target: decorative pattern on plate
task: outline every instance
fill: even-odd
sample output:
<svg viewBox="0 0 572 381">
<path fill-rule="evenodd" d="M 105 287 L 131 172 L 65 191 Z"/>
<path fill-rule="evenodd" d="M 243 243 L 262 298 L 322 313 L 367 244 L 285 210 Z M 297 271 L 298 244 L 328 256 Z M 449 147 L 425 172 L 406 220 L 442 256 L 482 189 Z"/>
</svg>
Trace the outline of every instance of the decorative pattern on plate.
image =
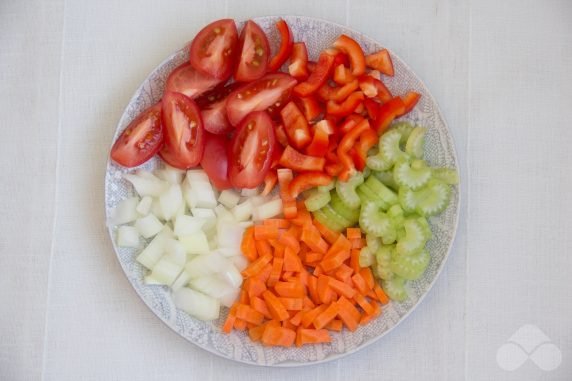
<svg viewBox="0 0 572 381">
<path fill-rule="evenodd" d="M 383 314 L 377 319 L 353 332 L 333 333 L 333 343 L 308 346 L 300 348 L 270 348 L 252 342 L 244 332 L 235 331 L 228 336 L 219 330 L 227 314 L 226 308 L 219 320 L 212 322 L 202 322 L 175 308 L 168 291 L 164 286 L 146 286 L 143 281 L 144 269 L 134 259 L 143 247 L 132 249 L 120 248 L 115 245 L 115 230 L 110 226 L 109 231 L 119 261 L 127 277 L 139 295 L 151 310 L 169 327 L 191 342 L 206 350 L 223 357 L 245 363 L 268 366 L 302 366 L 332 360 L 356 351 L 374 342 L 392 329 L 412 312 L 429 290 L 443 267 L 452 245 L 458 222 L 460 199 L 458 187 L 453 187 L 451 202 L 447 210 L 440 215 L 430 219 L 434 237 L 428 244 L 431 261 L 423 277 L 416 281 L 408 283 L 409 299 L 402 303 L 392 302 L 383 308 Z M 411 89 L 422 94 L 420 103 L 406 118 L 428 128 L 426 143 L 426 158 L 431 165 L 453 167 L 458 168 L 454 144 L 437 104 L 421 81 L 401 59 L 392 53 L 395 76 L 383 78 L 393 94 L 402 94 Z M 345 33 L 356 39 L 367 53 L 382 49 L 382 45 L 365 36 L 346 27 L 323 20 L 294 16 L 283 16 L 291 28 L 296 41 L 305 41 L 311 59 L 316 59 L 319 52 L 330 45 L 338 35 Z M 160 99 L 168 75 L 175 67 L 188 59 L 188 53 L 186 48 L 173 54 L 157 67 L 144 81 L 128 104 L 118 125 L 114 141 L 121 132 L 140 112 Z M 127 170 L 109 161 L 105 181 L 105 209 L 108 217 L 112 207 L 134 192 L 130 184 L 121 178 Z M 263 17 L 254 19 L 268 34 L 271 46 L 277 46 L 279 38 L 273 24 L 279 17 Z M 160 159 L 154 158 L 140 167 L 151 171 L 160 165 Z"/>
</svg>

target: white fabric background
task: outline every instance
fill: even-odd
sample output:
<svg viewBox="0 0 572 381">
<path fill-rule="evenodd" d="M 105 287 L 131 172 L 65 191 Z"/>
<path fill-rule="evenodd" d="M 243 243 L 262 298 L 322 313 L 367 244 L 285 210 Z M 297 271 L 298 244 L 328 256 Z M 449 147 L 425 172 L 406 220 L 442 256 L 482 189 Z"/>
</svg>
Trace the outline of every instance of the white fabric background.
<svg viewBox="0 0 572 381">
<path fill-rule="evenodd" d="M 456 0 L 382 1 L 317 0 L 137 1 L 1 0 L 0 5 L 0 152 L 4 177 L 0 189 L 3 217 L 0 221 L 0 380 L 299 380 L 572 380 L 572 285 L 569 274 L 572 269 L 571 175 L 572 109 L 572 4 L 569 0 L 531 1 Z M 320 17 L 351 26 L 382 42 L 403 58 L 426 83 L 441 106 L 455 138 L 461 166 L 463 205 L 460 225 L 453 251 L 441 276 L 424 302 L 399 328 L 365 350 L 335 362 L 297 369 L 256 368 L 224 360 L 194 347 L 163 325 L 141 302 L 124 277 L 115 258 L 103 224 L 103 175 L 114 128 L 134 89 L 157 64 L 191 38 L 208 21 L 226 16 L 240 19 L 269 14 L 296 14 Z M 543 372 L 530 361 L 514 372 L 503 371 L 495 362 L 496 350 L 524 323 L 539 326 L 562 351 L 562 365 L 552 372 Z"/>
</svg>

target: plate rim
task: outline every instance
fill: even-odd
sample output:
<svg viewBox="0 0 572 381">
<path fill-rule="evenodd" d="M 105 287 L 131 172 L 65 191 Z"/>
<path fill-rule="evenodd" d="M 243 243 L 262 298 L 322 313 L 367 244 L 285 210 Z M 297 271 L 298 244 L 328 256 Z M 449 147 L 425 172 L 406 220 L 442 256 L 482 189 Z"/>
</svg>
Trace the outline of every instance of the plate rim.
<svg viewBox="0 0 572 381">
<path fill-rule="evenodd" d="M 411 307 L 396 323 L 380 334 L 347 351 L 330 355 L 319 360 L 304 362 L 296 362 L 291 360 L 270 364 L 262 364 L 250 362 L 240 359 L 228 357 L 212 348 L 200 345 L 192 341 L 183 335 L 170 323 L 156 313 L 152 307 L 130 280 L 126 267 L 119 258 L 118 249 L 114 237 L 114 228 L 110 224 L 106 226 L 116 259 L 119 263 L 124 275 L 135 292 L 152 313 L 158 319 L 181 338 L 199 348 L 226 360 L 257 367 L 279 367 L 283 368 L 312 366 L 336 360 L 354 354 L 375 343 L 391 332 L 410 316 L 420 305 L 431 291 L 439 278 L 448 260 L 457 237 L 461 211 L 462 197 L 461 186 L 463 178 L 459 162 L 456 141 L 437 101 L 425 83 L 407 63 L 390 48 L 366 34 L 346 25 L 319 17 L 288 14 L 286 15 L 268 15 L 253 17 L 252 21 L 280 18 L 293 18 L 333 25 L 346 30 L 367 40 L 371 43 L 381 45 L 391 53 L 392 57 L 397 59 L 418 81 L 430 100 L 435 106 L 437 116 L 447 131 L 452 143 L 451 147 L 453 160 L 460 177 L 458 186 L 455 221 L 452 227 L 452 236 L 442 260 L 438 267 L 434 277 L 427 286 L 426 290 Z M 124 124 L 124 119 L 128 117 L 127 112 L 130 105 L 136 100 L 150 77 L 167 64 L 182 51 L 187 48 L 188 44 L 171 53 L 151 70 L 136 89 L 125 107 L 119 120 L 115 126 L 114 134 L 108 152 L 115 142 L 120 126 Z M 109 181 L 109 168 L 111 160 L 108 155 L 104 179 L 104 185 Z M 108 197 L 107 187 L 104 186 L 104 205 L 106 218 L 109 218 L 105 204 Z M 240 23 L 247 20 L 240 20 L 236 23 Z"/>
</svg>

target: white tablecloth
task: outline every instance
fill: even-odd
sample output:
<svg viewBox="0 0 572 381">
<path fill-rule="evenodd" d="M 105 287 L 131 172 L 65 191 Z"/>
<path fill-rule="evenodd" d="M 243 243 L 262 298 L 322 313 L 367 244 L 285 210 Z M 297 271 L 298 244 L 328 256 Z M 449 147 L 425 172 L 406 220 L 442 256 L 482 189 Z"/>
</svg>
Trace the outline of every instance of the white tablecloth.
<svg viewBox="0 0 572 381">
<path fill-rule="evenodd" d="M 3 217 L 0 221 L 0 379 L 9 380 L 333 380 L 572 380 L 572 237 L 572 149 L 572 2 L 568 0 L 533 1 L 503 0 L 361 1 L 338 0 L 132 1 L 1 0 L 0 7 L 0 152 L 4 172 L 1 189 Z M 297 14 L 319 17 L 349 25 L 375 38 L 401 56 L 426 83 L 441 106 L 456 141 L 461 166 L 463 203 L 460 226 L 450 260 L 427 298 L 402 325 L 373 346 L 338 361 L 297 369 L 257 368 L 223 360 L 188 343 L 162 324 L 142 303 L 125 278 L 115 257 L 103 224 L 103 179 L 108 151 L 116 123 L 135 88 L 158 63 L 189 40 L 208 21 L 223 17 L 245 18 L 273 14 Z M 521 335 L 512 337 L 523 357 L 532 357 L 516 370 L 505 370 L 518 355 L 513 344 L 510 359 L 497 358 L 500 349 L 522 326 Z M 544 346 L 536 346 L 541 330 L 546 336 Z"/>
</svg>

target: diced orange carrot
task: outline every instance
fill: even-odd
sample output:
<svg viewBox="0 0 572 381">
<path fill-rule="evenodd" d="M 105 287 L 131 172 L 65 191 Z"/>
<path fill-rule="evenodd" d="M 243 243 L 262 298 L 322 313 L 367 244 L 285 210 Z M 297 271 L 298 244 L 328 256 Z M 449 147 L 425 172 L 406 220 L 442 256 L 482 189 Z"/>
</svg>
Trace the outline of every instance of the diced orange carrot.
<svg viewBox="0 0 572 381">
<path fill-rule="evenodd" d="M 242 271 L 242 275 L 245 277 L 250 277 L 255 275 L 258 273 L 262 270 L 263 270 L 266 265 L 269 264 L 272 259 L 272 255 L 270 254 L 265 254 L 257 259 L 249 265 L 246 269 Z"/>
<path fill-rule="evenodd" d="M 316 263 L 320 261 L 323 257 L 323 254 L 316 252 L 312 252 L 309 252 L 306 254 L 305 261 L 307 264 L 312 263 Z"/>
<path fill-rule="evenodd" d="M 366 295 L 370 288 L 368 286 L 365 280 L 360 273 L 355 273 L 351 278 L 355 286 L 362 295 Z"/>
<path fill-rule="evenodd" d="M 227 334 L 231 332 L 234 326 L 234 325 L 236 318 L 236 311 L 238 304 L 235 304 L 230 308 L 229 313 L 222 328 L 223 332 L 227 333 Z"/>
<path fill-rule="evenodd" d="M 339 307 L 338 311 L 338 315 L 341 319 L 346 327 L 352 331 L 354 331 L 358 326 L 361 315 L 355 306 L 348 300 L 342 295 L 335 304 Z"/>
<path fill-rule="evenodd" d="M 316 317 L 328 308 L 328 305 L 324 304 L 321 304 L 313 309 L 304 313 L 303 317 L 302 315 L 301 325 L 305 328 L 309 327 L 314 321 Z"/>
<path fill-rule="evenodd" d="M 334 253 L 345 251 L 349 251 L 351 248 L 351 243 L 344 235 L 340 234 L 334 243 L 331 245 L 326 254 L 326 258 L 331 255 L 336 254 Z M 255 238 L 256 236 L 256 229 L 255 231 Z"/>
<path fill-rule="evenodd" d="M 334 319 L 326 325 L 326 328 L 333 331 L 339 332 L 341 331 L 343 327 L 343 323 L 342 321 L 338 319 Z"/>
<path fill-rule="evenodd" d="M 314 219 L 313 222 L 314 226 L 318 229 L 322 236 L 329 244 L 333 244 L 338 238 L 341 234 L 330 229 L 318 221 Z"/>
<path fill-rule="evenodd" d="M 319 230 L 315 227 L 311 225 L 306 225 L 302 231 L 300 239 L 313 251 L 318 253 L 325 254 L 329 247 L 328 243 L 321 237 Z"/>
<path fill-rule="evenodd" d="M 290 271 L 285 271 L 282 273 L 281 278 L 281 279 L 286 281 L 287 280 L 291 278 L 294 274 L 294 272 Z M 284 270 L 284 268 L 282 269 Z"/>
<path fill-rule="evenodd" d="M 246 330 L 247 326 L 247 322 L 243 320 L 242 319 L 236 318 L 234 322 L 234 329 L 236 329 L 242 331 Z"/>
<path fill-rule="evenodd" d="M 271 239 L 267 241 L 274 250 L 284 246 L 276 239 Z M 263 242 L 265 241 L 260 241 Z"/>
<path fill-rule="evenodd" d="M 373 314 L 375 310 L 375 309 L 372 304 L 369 303 L 364 296 L 358 293 L 356 293 L 354 297 L 354 299 L 357 303 L 364 311 L 367 314 Z M 374 302 L 373 304 L 378 304 Z"/>
<path fill-rule="evenodd" d="M 360 324 L 362 325 L 366 324 L 381 314 L 381 307 L 376 303 L 372 303 L 373 309 L 374 307 L 374 312 L 371 314 L 362 314 L 361 318 L 360 319 Z"/>
<path fill-rule="evenodd" d="M 287 231 L 289 233 L 294 236 L 297 240 L 299 243 L 302 231 L 302 227 L 294 224 L 293 223 Z"/>
<path fill-rule="evenodd" d="M 272 287 L 273 286 L 280 280 L 280 276 L 281 276 L 284 259 L 275 257 L 276 258 L 273 259 L 272 270 L 267 281 L 268 286 Z"/>
<path fill-rule="evenodd" d="M 258 257 L 262 257 L 268 255 L 272 256 L 272 252 L 273 252 L 271 244 L 267 240 L 264 240 L 260 241 L 255 241 L 255 245 L 258 255 Z"/>
<path fill-rule="evenodd" d="M 260 240 L 277 239 L 278 237 L 278 227 L 274 226 L 264 225 L 255 225 L 254 228 L 254 239 L 256 240 Z"/>
<path fill-rule="evenodd" d="M 275 218 L 271 218 L 273 219 L 267 219 L 263 221 L 263 225 L 274 226 L 275 226 L 280 229 L 286 229 L 290 227 L 290 221 L 289 221 L 285 219 Z"/>
<path fill-rule="evenodd" d="M 255 260 L 258 256 L 257 250 L 255 245 L 254 236 L 254 227 L 250 227 L 245 230 L 241 244 L 241 251 L 244 256 L 251 262 Z"/>
<path fill-rule="evenodd" d="M 248 332 L 250 339 L 255 342 L 260 341 L 261 338 L 265 329 L 265 325 L 260 325 L 249 329 Z"/>
<path fill-rule="evenodd" d="M 334 274 L 335 278 L 339 280 L 344 282 L 349 278 L 351 277 L 353 273 L 353 269 L 345 264 L 341 264 L 336 270 Z"/>
<path fill-rule="evenodd" d="M 301 265 L 301 270 L 296 276 L 299 281 L 306 287 L 308 286 L 308 279 L 310 275 L 306 269 L 302 266 Z"/>
<path fill-rule="evenodd" d="M 298 212 L 297 209 L 296 202 L 292 200 L 286 201 L 283 200 L 283 213 L 285 218 L 288 219 L 292 219 L 296 218 Z"/>
<path fill-rule="evenodd" d="M 327 304 L 331 302 L 330 293 L 327 291 L 330 289 L 329 285 L 329 281 L 330 277 L 323 274 L 318 276 L 317 287 L 317 293 L 321 303 Z"/>
<path fill-rule="evenodd" d="M 261 339 L 262 343 L 266 345 L 279 346 L 289 347 L 293 345 L 296 337 L 296 332 L 291 329 L 280 327 L 266 327 L 263 334 Z"/>
<path fill-rule="evenodd" d="M 315 308 L 315 304 L 310 297 L 306 296 L 303 299 L 303 303 L 304 309 L 310 309 Z"/>
<path fill-rule="evenodd" d="M 250 304 L 253 309 L 263 314 L 265 318 L 270 319 L 272 319 L 272 317 L 265 301 L 259 297 L 254 297 L 250 299 Z"/>
<path fill-rule="evenodd" d="M 306 344 L 324 343 L 331 342 L 331 337 L 326 329 L 306 329 L 302 328 L 297 331 L 297 336 L 301 337 L 297 340 L 297 346 L 300 346 Z"/>
<path fill-rule="evenodd" d="M 376 283 L 373 289 L 378 299 L 382 304 L 386 304 L 389 302 L 389 298 L 380 286 Z"/>
<path fill-rule="evenodd" d="M 270 312 L 274 319 L 281 321 L 285 320 L 289 318 L 289 314 L 284 306 L 280 301 L 277 296 L 276 296 L 270 291 L 268 290 L 263 293 L 263 298 L 265 301 Z"/>
<path fill-rule="evenodd" d="M 302 265 L 300 260 L 297 254 L 292 248 L 288 247 L 286 247 L 284 254 L 284 259 L 283 270 L 285 271 L 298 272 L 302 270 Z"/>
<path fill-rule="evenodd" d="M 258 325 L 262 323 L 264 319 L 264 315 L 257 311 L 248 305 L 244 304 L 239 304 L 236 311 L 236 317 L 245 321 L 253 324 Z"/>
<path fill-rule="evenodd" d="M 350 267 L 353 269 L 354 273 L 359 273 L 359 272 L 361 268 L 359 262 L 360 250 L 358 249 L 353 249 L 351 250 L 350 261 Z"/>
<path fill-rule="evenodd" d="M 303 298 L 294 298 L 280 297 L 278 298 L 287 310 L 292 311 L 298 311 L 302 310 L 304 305 Z"/>
<path fill-rule="evenodd" d="M 290 320 L 286 320 L 282 322 L 282 327 L 285 328 L 290 329 L 295 331 L 297 328 L 298 327 L 293 324 L 292 324 Z"/>
<path fill-rule="evenodd" d="M 350 286 L 345 283 L 333 278 L 329 277 L 328 284 L 331 288 L 333 290 L 340 296 L 344 296 L 349 299 L 353 298 L 356 293 L 356 290 Z"/>
<path fill-rule="evenodd" d="M 369 289 L 372 289 L 376 283 L 372 272 L 370 268 L 368 267 L 360 269 L 359 273 L 363 278 L 365 280 L 366 284 Z"/>
<path fill-rule="evenodd" d="M 311 215 L 302 205 L 298 205 L 297 208 L 297 213 L 296 217 L 290 220 L 293 225 L 302 226 L 310 225 L 312 223 L 312 219 Z"/>
<path fill-rule="evenodd" d="M 360 239 L 362 235 L 361 234 L 361 229 L 359 228 L 353 228 L 349 227 L 351 228 L 347 228 L 346 233 L 347 239 L 351 240 L 354 239 Z"/>
<path fill-rule="evenodd" d="M 318 279 L 315 275 L 310 275 L 308 279 L 308 289 L 310 296 L 310 297 L 315 304 L 319 304 L 321 303 L 317 290 L 317 285 Z"/>
<path fill-rule="evenodd" d="M 322 312 L 314 319 L 313 324 L 316 329 L 320 329 L 324 327 L 331 321 L 336 317 L 339 312 L 339 307 L 338 302 L 332 303 Z"/>
<path fill-rule="evenodd" d="M 277 282 L 274 287 L 275 290 L 278 295 L 283 297 L 302 298 L 305 296 L 305 292 L 304 285 L 298 280 L 291 280 L 287 282 Z"/>
<path fill-rule="evenodd" d="M 248 304 L 249 302 L 249 298 L 248 293 L 245 288 L 244 290 L 241 290 L 239 298 L 239 302 L 244 304 Z"/>
<path fill-rule="evenodd" d="M 278 246 L 280 247 L 275 248 L 274 255 L 274 257 L 278 258 L 282 258 L 284 257 L 285 247 L 282 245 Z"/>
<path fill-rule="evenodd" d="M 350 250 L 341 250 L 343 251 L 338 251 L 326 254 L 325 258 L 320 262 L 320 266 L 325 272 L 333 271 L 343 264 L 346 259 L 350 258 Z"/>
<path fill-rule="evenodd" d="M 278 242 L 285 246 L 285 247 L 290 249 L 295 253 L 297 254 L 300 250 L 300 245 L 299 240 L 289 229 L 288 231 L 284 231 L 280 232 L 278 240 Z"/>
<path fill-rule="evenodd" d="M 266 283 L 269 277 L 272 270 L 272 266 L 269 262 L 268 264 L 266 264 L 264 268 L 257 274 L 254 277 L 259 279 L 260 280 L 264 283 Z"/>
<path fill-rule="evenodd" d="M 254 297 L 260 296 L 267 288 L 265 282 L 256 277 L 253 277 L 246 280 L 245 290 L 247 291 L 249 299 L 251 299 Z"/>
<path fill-rule="evenodd" d="M 372 288 L 371 291 L 370 289 L 366 295 L 366 296 L 373 300 L 378 301 L 379 301 L 379 299 L 377 295 Z"/>
<path fill-rule="evenodd" d="M 306 311 L 302 310 L 298 311 L 296 313 L 292 318 L 291 316 L 290 323 L 291 323 L 295 326 L 299 326 L 301 323 L 302 318 Z"/>
<path fill-rule="evenodd" d="M 358 238 L 356 239 L 352 239 L 350 240 L 352 247 L 352 249 L 360 249 L 365 246 L 362 238 Z"/>
</svg>

